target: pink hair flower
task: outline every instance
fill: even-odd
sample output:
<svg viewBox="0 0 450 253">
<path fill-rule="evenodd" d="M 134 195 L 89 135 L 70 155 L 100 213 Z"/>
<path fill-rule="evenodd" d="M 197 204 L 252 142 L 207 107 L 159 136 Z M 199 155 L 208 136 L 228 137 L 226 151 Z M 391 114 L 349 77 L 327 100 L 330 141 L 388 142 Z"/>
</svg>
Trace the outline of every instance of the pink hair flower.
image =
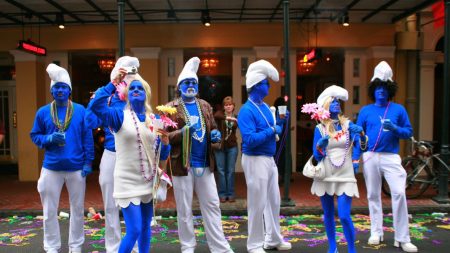
<svg viewBox="0 0 450 253">
<path fill-rule="evenodd" d="M 116 89 L 118 93 L 119 98 L 121 101 L 125 101 L 126 99 L 125 95 L 127 87 L 127 84 L 124 82 L 119 83 L 116 87 Z"/>
<path fill-rule="evenodd" d="M 322 120 L 328 119 L 330 118 L 330 114 L 329 111 L 324 109 L 324 108 L 321 107 L 317 109 L 311 116 L 312 119 L 319 120 L 319 121 Z"/>
<path fill-rule="evenodd" d="M 319 107 L 316 103 L 307 103 L 302 106 L 301 111 L 302 113 L 311 114 L 316 112 Z"/>
</svg>

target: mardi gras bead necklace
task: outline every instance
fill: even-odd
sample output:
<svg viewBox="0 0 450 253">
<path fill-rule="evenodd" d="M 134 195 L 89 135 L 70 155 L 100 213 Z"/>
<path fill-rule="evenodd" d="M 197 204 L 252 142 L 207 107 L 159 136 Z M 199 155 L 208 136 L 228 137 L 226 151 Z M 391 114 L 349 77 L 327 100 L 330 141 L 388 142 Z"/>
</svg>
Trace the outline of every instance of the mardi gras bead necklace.
<svg viewBox="0 0 450 253">
<path fill-rule="evenodd" d="M 67 108 L 64 121 L 65 122 L 61 123 L 58 117 L 57 108 L 56 102 L 54 100 L 51 104 L 51 115 L 53 123 L 54 123 L 59 130 L 60 132 L 64 132 L 68 127 L 70 124 L 73 114 L 73 102 L 72 104 L 71 100 L 68 100 Z"/>
<path fill-rule="evenodd" d="M 203 142 L 205 136 L 206 130 L 206 125 L 205 120 L 201 111 L 201 108 L 199 103 L 197 99 L 195 97 L 195 101 L 199 116 L 201 125 L 201 136 L 199 137 L 196 131 L 193 133 L 192 137 L 198 141 L 201 142 Z M 185 122 L 189 124 L 187 125 L 190 125 L 190 119 L 188 111 L 184 102 L 181 98 L 179 103 L 182 105 L 184 115 L 185 117 Z"/>
<path fill-rule="evenodd" d="M 134 124 L 136 130 L 139 155 L 140 165 L 141 174 L 145 181 L 147 182 L 152 181 L 157 171 L 157 163 L 159 155 L 158 156 L 161 147 L 160 142 L 156 141 L 155 142 L 154 148 L 155 152 L 155 160 L 154 162 L 155 166 L 152 166 L 150 159 L 149 162 L 149 167 L 150 177 L 147 177 L 145 172 L 143 160 L 143 153 L 142 155 L 143 149 L 143 145 L 140 134 L 139 129 L 134 111 L 133 111 L 131 107 L 130 110 Z"/>
<path fill-rule="evenodd" d="M 232 132 L 234 123 L 233 121 L 229 121 L 225 119 L 226 133 L 224 140 L 227 140 L 230 136 Z M 231 114 L 230 118 L 232 116 Z"/>
</svg>

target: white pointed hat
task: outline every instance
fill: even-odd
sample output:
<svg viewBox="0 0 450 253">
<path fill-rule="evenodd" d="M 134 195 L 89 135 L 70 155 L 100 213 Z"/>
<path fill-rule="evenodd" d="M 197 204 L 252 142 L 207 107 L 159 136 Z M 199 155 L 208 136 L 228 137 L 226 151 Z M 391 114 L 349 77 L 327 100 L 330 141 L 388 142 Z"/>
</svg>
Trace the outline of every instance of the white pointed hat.
<svg viewBox="0 0 450 253">
<path fill-rule="evenodd" d="M 195 79 L 198 83 L 198 79 L 197 72 L 199 67 L 200 61 L 201 60 L 197 57 L 192 57 L 192 58 L 188 60 L 185 64 L 183 69 L 180 74 L 177 81 L 177 86 L 178 86 L 180 82 L 186 79 L 191 78 Z"/>
<path fill-rule="evenodd" d="M 382 61 L 375 67 L 374 72 L 374 74 L 371 80 L 371 82 L 375 80 L 377 78 L 385 82 L 389 80 L 389 81 L 393 82 L 392 78 L 393 76 L 393 72 L 391 68 L 387 62 L 386 61 Z"/>
<path fill-rule="evenodd" d="M 332 97 L 340 99 L 338 100 L 347 101 L 348 99 L 348 91 L 345 89 L 341 87 L 336 85 L 332 85 L 332 86 L 327 87 L 319 96 L 317 99 L 317 104 L 322 107 L 327 99 L 327 98 Z"/>
<path fill-rule="evenodd" d="M 129 56 L 124 56 L 122 57 L 121 57 L 117 60 L 113 69 L 111 72 L 110 77 L 112 81 L 117 75 L 120 68 L 132 67 L 139 68 L 140 64 L 138 58 Z"/>
<path fill-rule="evenodd" d="M 59 82 L 61 82 L 67 84 L 72 91 L 71 81 L 70 77 L 66 69 L 63 68 L 55 64 L 51 63 L 50 63 L 46 69 L 47 73 L 48 73 L 51 80 L 50 86 L 50 90 L 53 86 L 53 85 Z"/>
<path fill-rule="evenodd" d="M 278 81 L 279 79 L 279 74 L 275 67 L 272 64 L 265 60 L 259 60 L 249 65 L 246 75 L 246 88 L 248 89 L 252 87 L 263 80 L 264 80 L 269 77 L 270 78 L 274 81 Z"/>
</svg>

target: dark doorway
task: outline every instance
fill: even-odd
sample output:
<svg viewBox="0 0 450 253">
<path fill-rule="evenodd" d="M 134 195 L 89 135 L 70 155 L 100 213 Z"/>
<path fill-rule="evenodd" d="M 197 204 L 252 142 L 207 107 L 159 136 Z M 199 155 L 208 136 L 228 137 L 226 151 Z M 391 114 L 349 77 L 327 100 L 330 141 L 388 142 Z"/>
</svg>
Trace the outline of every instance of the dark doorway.
<svg viewBox="0 0 450 253">
<path fill-rule="evenodd" d="M 223 98 L 227 96 L 232 96 L 233 92 L 232 87 L 232 53 L 231 49 L 186 49 L 184 52 L 184 62 L 195 56 L 199 57 L 201 61 L 197 74 L 199 79 L 199 96 L 210 103 L 214 110 L 221 108 Z M 212 62 L 215 64 L 210 64 Z"/>
<path fill-rule="evenodd" d="M 110 82 L 110 73 L 112 69 L 110 66 L 101 65 L 104 67 L 100 69 L 99 60 L 107 59 L 112 61 L 112 67 L 114 66 L 115 60 L 115 52 L 93 51 L 84 51 L 82 52 L 71 52 L 69 60 L 71 66 L 72 78 L 72 100 L 77 103 L 84 105 L 86 107 L 93 92 Z M 95 149 L 95 158 L 92 165 L 94 170 L 98 170 L 104 147 L 103 145 L 104 139 L 104 132 L 100 127 L 93 130 L 94 143 Z"/>
<path fill-rule="evenodd" d="M 434 118 L 433 135 L 433 139 L 441 142 L 442 117 L 443 105 L 443 99 L 442 93 L 443 95 L 444 75 L 444 67 L 443 63 L 437 63 L 435 69 L 435 79 L 434 88 L 435 88 L 434 92 L 435 96 L 434 103 Z M 441 52 L 445 54 L 444 49 L 444 37 L 442 37 L 436 45 L 435 51 Z M 447 144 L 450 143 L 450 139 L 447 140 Z M 450 128 L 446 130 L 450 132 Z M 444 94 L 447 96 L 449 94 Z"/>
<path fill-rule="evenodd" d="M 296 97 L 298 112 L 299 112 L 297 124 L 297 171 L 301 171 L 308 158 L 312 155 L 312 148 L 314 132 L 316 122 L 310 118 L 310 115 L 300 113 L 300 109 L 304 103 L 315 103 L 317 98 L 325 88 L 333 84 L 343 86 L 344 62 L 344 51 L 341 49 L 336 49 L 332 48 L 326 49 L 325 48 L 320 50 L 320 54 L 314 60 L 306 62 L 303 61 L 303 57 L 308 50 L 299 50 L 297 57 L 297 97 Z"/>
</svg>

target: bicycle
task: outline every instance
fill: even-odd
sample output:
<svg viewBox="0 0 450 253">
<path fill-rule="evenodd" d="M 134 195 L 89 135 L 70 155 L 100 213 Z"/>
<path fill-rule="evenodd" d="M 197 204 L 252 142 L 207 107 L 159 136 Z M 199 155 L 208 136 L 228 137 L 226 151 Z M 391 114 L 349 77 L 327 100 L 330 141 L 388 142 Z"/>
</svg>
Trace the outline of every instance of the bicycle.
<svg viewBox="0 0 450 253">
<path fill-rule="evenodd" d="M 433 153 L 434 145 L 438 143 L 435 141 L 418 141 L 411 137 L 411 154 L 402 159 L 402 165 L 407 174 L 405 189 L 405 192 L 407 199 L 413 199 L 421 196 L 431 185 L 437 190 L 440 176 L 440 170 L 439 166 L 442 164 L 450 173 L 450 168 L 440 157 L 440 153 Z M 385 179 L 383 177 L 382 190 L 386 195 L 391 196 L 389 187 Z"/>
</svg>

